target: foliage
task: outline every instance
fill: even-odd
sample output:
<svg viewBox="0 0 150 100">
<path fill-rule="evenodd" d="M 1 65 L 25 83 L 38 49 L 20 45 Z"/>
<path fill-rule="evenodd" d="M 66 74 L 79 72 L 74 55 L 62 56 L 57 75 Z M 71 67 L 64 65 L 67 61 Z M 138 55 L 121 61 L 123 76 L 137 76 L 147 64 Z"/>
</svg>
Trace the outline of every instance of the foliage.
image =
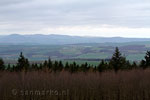
<svg viewBox="0 0 150 100">
<path fill-rule="evenodd" d="M 110 61 L 110 66 L 112 66 L 116 72 L 120 69 L 125 69 L 127 66 L 126 67 L 127 63 L 126 58 L 122 56 L 122 55 L 119 50 L 117 46 L 115 50 L 115 51 Z"/>
<path fill-rule="evenodd" d="M 4 62 L 3 59 L 0 58 L 0 70 L 4 70 L 5 68 Z"/>
<path fill-rule="evenodd" d="M 90 71 L 97 72 L 95 71 L 103 72 L 108 70 L 112 70 L 113 69 L 116 73 L 119 70 L 124 70 L 142 67 L 144 69 L 149 67 L 150 65 L 150 51 L 147 51 L 146 56 L 145 54 L 145 59 L 140 61 L 142 62 L 140 64 L 139 66 L 136 62 L 131 63 L 130 61 L 126 60 L 126 57 L 122 56 L 121 52 L 120 52 L 118 47 L 116 47 L 115 51 L 111 59 L 106 61 L 107 60 L 102 60 L 100 61 L 98 66 L 94 66 L 87 63 L 87 62 L 83 64 L 77 64 L 76 62 L 70 63 L 66 62 L 65 66 L 62 61 L 52 61 L 51 58 L 50 58 L 42 63 L 34 63 L 30 64 L 28 59 L 24 57 L 23 53 L 21 52 L 16 65 L 12 65 L 8 64 L 7 66 L 3 64 L 5 63 L 4 62 L 1 58 L 0 61 L 0 70 L 16 71 L 20 71 L 25 70 L 25 71 L 30 70 L 40 70 L 44 69 L 44 70 L 48 69 L 52 71 L 53 72 L 61 72 L 63 70 L 68 71 L 72 73 L 77 72 L 86 72 Z"/>
<path fill-rule="evenodd" d="M 28 59 L 24 57 L 23 53 L 21 51 L 20 56 L 18 59 L 18 62 L 16 68 L 16 70 L 23 70 L 21 69 L 27 70 L 31 67 L 30 66 Z"/>
</svg>

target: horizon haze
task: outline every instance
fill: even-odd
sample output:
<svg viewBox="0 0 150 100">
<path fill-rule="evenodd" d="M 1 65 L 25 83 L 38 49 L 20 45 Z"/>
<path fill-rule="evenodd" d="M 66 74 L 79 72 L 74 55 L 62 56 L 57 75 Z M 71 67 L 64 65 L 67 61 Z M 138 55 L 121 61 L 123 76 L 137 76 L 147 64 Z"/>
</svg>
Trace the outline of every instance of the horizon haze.
<svg viewBox="0 0 150 100">
<path fill-rule="evenodd" d="M 73 44 L 90 43 L 111 43 L 109 44 L 118 43 L 127 43 L 132 42 L 130 43 L 134 44 L 132 43 L 137 44 L 141 43 L 139 44 L 146 42 L 146 43 L 150 42 L 150 38 L 133 38 L 117 37 L 99 37 L 83 36 L 76 36 L 62 35 L 52 34 L 46 35 L 40 34 L 24 35 L 16 34 L 13 34 L 9 35 L 0 35 L 0 44 L 3 45 L 26 45 L 24 44 L 33 45 L 56 45 Z"/>
</svg>

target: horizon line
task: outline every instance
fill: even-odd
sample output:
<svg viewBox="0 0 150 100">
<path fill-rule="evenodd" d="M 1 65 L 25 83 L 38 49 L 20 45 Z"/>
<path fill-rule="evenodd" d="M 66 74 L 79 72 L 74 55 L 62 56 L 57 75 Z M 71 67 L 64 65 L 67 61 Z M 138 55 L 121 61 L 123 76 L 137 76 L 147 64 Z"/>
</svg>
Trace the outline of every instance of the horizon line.
<svg viewBox="0 0 150 100">
<path fill-rule="evenodd" d="M 24 36 L 37 35 L 41 35 L 46 36 L 50 35 L 63 36 L 77 37 L 83 37 L 96 38 L 136 38 L 136 39 L 140 38 L 138 39 L 142 38 L 145 39 L 143 38 L 148 39 L 150 38 L 150 37 L 127 37 L 123 36 L 125 37 L 121 36 L 113 36 L 109 37 L 103 36 L 93 36 L 85 35 L 81 36 L 79 35 L 75 35 L 61 34 L 41 34 L 43 33 L 39 34 L 41 33 L 29 34 L 23 34 L 15 33 L 11 33 L 13 34 L 9 34 L 1 35 L 0 33 L 0 36 L 6 36 L 17 35 Z"/>
</svg>

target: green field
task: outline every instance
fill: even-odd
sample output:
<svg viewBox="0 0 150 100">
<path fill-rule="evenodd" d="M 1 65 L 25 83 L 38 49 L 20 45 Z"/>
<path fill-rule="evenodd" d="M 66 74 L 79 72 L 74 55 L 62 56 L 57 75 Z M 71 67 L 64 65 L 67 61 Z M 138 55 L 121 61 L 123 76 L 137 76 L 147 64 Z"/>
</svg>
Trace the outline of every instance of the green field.
<svg viewBox="0 0 150 100">
<path fill-rule="evenodd" d="M 95 43 L 89 44 L 81 44 L 63 45 L 0 45 L 0 57 L 4 59 L 5 60 L 17 60 L 18 57 L 21 51 L 29 60 L 36 61 L 40 61 L 48 59 L 49 57 L 54 60 L 66 60 L 66 58 L 69 62 L 69 59 L 107 59 L 111 58 L 116 46 L 118 46 L 123 55 L 129 60 L 134 61 L 138 61 L 144 58 L 144 56 L 147 50 L 150 50 L 150 48 L 149 44 L 145 42 L 139 43 L 137 44 L 133 42 L 134 43 L 111 43 L 99 44 Z M 96 60 L 95 62 L 91 62 L 89 63 L 95 64 Z M 85 61 L 80 61 L 83 62 Z"/>
</svg>

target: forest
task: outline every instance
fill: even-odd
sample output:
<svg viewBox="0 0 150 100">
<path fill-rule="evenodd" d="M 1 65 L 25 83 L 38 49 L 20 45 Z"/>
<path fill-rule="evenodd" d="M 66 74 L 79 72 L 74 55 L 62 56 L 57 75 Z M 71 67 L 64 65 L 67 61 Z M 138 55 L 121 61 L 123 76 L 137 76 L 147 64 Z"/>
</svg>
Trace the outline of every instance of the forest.
<svg viewBox="0 0 150 100">
<path fill-rule="evenodd" d="M 101 72 L 109 70 L 114 70 L 116 73 L 119 70 L 124 70 L 135 69 L 140 68 L 145 69 L 149 67 L 150 67 L 150 51 L 147 51 L 144 58 L 146 59 L 141 60 L 140 63 L 138 63 L 134 61 L 132 62 L 126 59 L 127 58 L 123 56 L 119 50 L 119 49 L 117 46 L 111 59 L 103 59 L 100 61 L 98 66 L 91 65 L 86 62 L 84 63 L 86 64 L 77 64 L 75 61 L 72 63 L 71 64 L 67 62 L 64 65 L 60 59 L 60 61 L 54 60 L 56 61 L 52 61 L 51 58 L 50 58 L 42 63 L 34 63 L 30 64 L 30 60 L 29 62 L 28 58 L 25 58 L 22 52 L 21 52 L 19 57 L 17 63 L 12 65 L 13 64 L 5 64 L 2 58 L 0 60 L 0 70 L 4 71 L 30 71 L 41 70 L 45 70 L 47 69 L 52 71 L 53 72 L 59 72 L 63 70 L 71 72 L 71 73 L 76 72 L 84 72 L 93 71 L 93 72 L 97 71 Z"/>
<path fill-rule="evenodd" d="M 150 72 L 149 65 L 150 67 L 150 51 L 147 51 L 145 55 L 145 59 L 141 60 L 140 63 L 132 62 L 126 59 L 120 52 L 117 46 L 110 60 L 105 61 L 105 59 L 100 62 L 98 66 L 94 66 L 87 63 L 79 65 L 76 62 L 63 64 L 62 61 L 54 61 L 50 59 L 46 60 L 42 63 L 32 63 L 24 56 L 22 52 L 21 52 L 19 57 L 17 63 L 13 65 L 4 63 L 3 59 L 0 59 L 0 92 L 0 96 L 1 100 L 59 100 L 150 100 L 150 79 L 149 81 Z"/>
</svg>

